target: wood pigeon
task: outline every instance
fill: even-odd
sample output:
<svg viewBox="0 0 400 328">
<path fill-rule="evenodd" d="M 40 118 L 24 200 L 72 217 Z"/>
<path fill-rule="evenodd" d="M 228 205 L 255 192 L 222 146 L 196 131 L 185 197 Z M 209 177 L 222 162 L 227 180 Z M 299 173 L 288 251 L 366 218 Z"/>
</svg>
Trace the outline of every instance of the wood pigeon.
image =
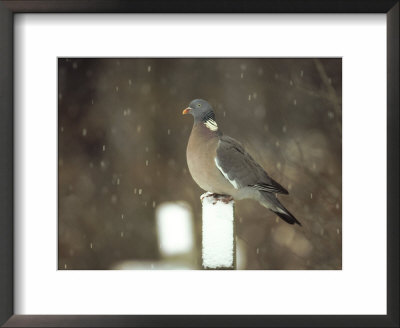
<svg viewBox="0 0 400 328">
<path fill-rule="evenodd" d="M 187 164 L 192 177 L 201 188 L 218 195 L 226 195 L 237 200 L 244 199 L 253 199 L 272 211 L 287 223 L 302 225 L 277 199 L 276 194 L 288 194 L 287 190 L 269 176 L 265 171 L 245 150 L 235 139 L 223 135 L 216 122 L 214 112 L 211 106 L 207 101 L 195 98 L 181 114 L 191 114 L 194 118 L 194 123 L 187 147 Z"/>
</svg>

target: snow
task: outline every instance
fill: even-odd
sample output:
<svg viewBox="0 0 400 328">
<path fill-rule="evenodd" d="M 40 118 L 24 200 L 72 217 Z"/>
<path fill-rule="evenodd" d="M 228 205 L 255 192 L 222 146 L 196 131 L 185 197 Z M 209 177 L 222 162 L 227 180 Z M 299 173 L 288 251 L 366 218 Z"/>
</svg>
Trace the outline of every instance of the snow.
<svg viewBox="0 0 400 328">
<path fill-rule="evenodd" d="M 169 258 L 167 259 L 162 259 L 158 261 L 150 260 L 125 260 L 117 263 L 112 266 L 111 270 L 194 270 L 198 268 L 193 264 L 188 262 L 181 259 L 173 259 Z"/>
<path fill-rule="evenodd" d="M 232 200 L 227 203 L 224 202 L 220 199 L 215 199 L 210 193 L 206 193 L 201 196 L 202 202 L 202 233 L 203 237 L 202 244 L 202 249 L 203 267 L 212 269 L 221 268 L 231 268 L 234 264 L 234 249 L 235 245 L 234 240 L 234 201 Z"/>
</svg>

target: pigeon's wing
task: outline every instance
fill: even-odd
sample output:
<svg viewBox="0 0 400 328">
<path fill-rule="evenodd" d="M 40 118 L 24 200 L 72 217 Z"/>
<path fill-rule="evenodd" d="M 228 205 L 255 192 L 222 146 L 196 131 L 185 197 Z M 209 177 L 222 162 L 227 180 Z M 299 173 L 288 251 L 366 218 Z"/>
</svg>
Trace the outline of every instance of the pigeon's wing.
<svg viewBox="0 0 400 328">
<path fill-rule="evenodd" d="M 247 187 L 250 187 L 262 191 L 277 193 L 288 194 L 288 191 L 270 177 L 268 175 L 264 170 L 244 149 L 235 139 L 226 136 L 222 136 L 219 141 L 216 152 L 215 163 L 217 167 L 227 180 L 228 179 L 236 189 Z"/>
</svg>

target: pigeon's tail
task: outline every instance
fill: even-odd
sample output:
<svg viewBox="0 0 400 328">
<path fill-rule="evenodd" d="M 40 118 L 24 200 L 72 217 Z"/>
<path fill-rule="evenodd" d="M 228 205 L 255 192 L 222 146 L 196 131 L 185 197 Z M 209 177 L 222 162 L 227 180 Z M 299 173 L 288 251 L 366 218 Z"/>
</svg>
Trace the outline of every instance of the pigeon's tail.
<svg viewBox="0 0 400 328">
<path fill-rule="evenodd" d="M 300 222 L 282 205 L 275 195 L 268 192 L 261 192 L 263 200 L 261 204 L 268 208 L 286 222 L 290 224 L 297 224 L 300 226 L 302 226 Z"/>
<path fill-rule="evenodd" d="M 272 211 L 276 214 L 282 219 L 288 223 L 291 224 L 299 224 L 297 225 L 302 226 L 300 222 L 285 208 L 285 213 L 284 213 L 277 211 Z"/>
</svg>

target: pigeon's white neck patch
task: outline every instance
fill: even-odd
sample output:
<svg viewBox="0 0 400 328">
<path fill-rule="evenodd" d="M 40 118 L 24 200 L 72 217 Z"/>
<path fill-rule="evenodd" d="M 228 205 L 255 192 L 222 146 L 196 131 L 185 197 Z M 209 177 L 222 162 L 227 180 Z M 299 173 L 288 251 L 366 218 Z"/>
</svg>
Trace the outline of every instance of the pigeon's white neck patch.
<svg viewBox="0 0 400 328">
<path fill-rule="evenodd" d="M 204 121 L 204 125 L 209 129 L 212 131 L 216 131 L 218 130 L 218 126 L 216 122 L 214 121 L 216 120 L 210 119 L 206 119 L 208 120 Z"/>
</svg>

